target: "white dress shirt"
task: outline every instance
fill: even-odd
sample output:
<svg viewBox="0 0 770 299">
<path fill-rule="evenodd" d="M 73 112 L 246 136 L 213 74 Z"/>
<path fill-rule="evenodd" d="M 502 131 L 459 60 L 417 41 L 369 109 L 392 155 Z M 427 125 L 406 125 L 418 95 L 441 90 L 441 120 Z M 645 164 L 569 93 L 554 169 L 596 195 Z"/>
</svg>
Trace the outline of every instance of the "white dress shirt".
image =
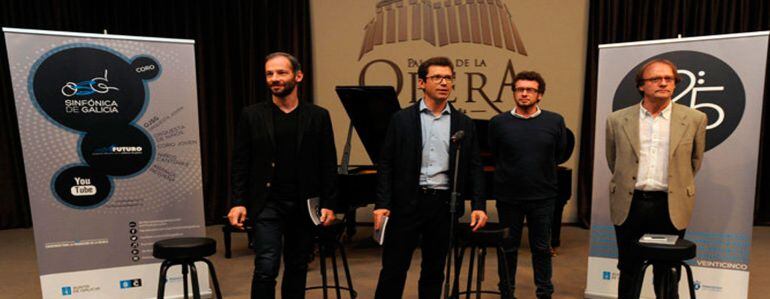
<svg viewBox="0 0 770 299">
<path fill-rule="evenodd" d="M 542 111 L 541 110 L 538 105 L 537 107 L 536 105 L 536 112 L 529 116 L 525 116 L 517 112 L 517 107 L 514 107 L 511 111 L 510 113 L 515 117 L 519 118 L 524 119 L 534 118 L 540 115 Z"/>
<path fill-rule="evenodd" d="M 636 190 L 651 191 L 668 191 L 668 170 L 670 139 L 670 131 L 672 103 L 670 101 L 668 106 L 660 113 L 655 117 L 640 104 L 639 128 L 640 146 L 640 154 L 639 165 L 635 187 Z"/>
</svg>

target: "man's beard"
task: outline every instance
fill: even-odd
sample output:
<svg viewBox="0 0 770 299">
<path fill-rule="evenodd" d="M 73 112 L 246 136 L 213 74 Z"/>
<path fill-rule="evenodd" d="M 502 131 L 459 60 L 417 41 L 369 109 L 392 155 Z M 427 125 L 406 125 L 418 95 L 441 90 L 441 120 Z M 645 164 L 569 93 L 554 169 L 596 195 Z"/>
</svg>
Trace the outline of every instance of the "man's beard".
<svg viewBox="0 0 770 299">
<path fill-rule="evenodd" d="M 528 102 L 530 103 L 524 104 L 520 103 L 522 102 L 516 101 L 516 105 L 519 107 L 524 108 L 528 108 L 534 106 L 536 106 L 539 102 L 539 100 L 532 100 Z"/>
<path fill-rule="evenodd" d="M 275 96 L 281 98 L 283 98 L 291 94 L 296 87 L 296 82 L 292 80 L 293 81 L 288 81 L 284 84 L 284 88 L 281 90 L 277 92 L 276 92 L 272 90 L 274 89 L 270 88 L 271 93 Z"/>
</svg>

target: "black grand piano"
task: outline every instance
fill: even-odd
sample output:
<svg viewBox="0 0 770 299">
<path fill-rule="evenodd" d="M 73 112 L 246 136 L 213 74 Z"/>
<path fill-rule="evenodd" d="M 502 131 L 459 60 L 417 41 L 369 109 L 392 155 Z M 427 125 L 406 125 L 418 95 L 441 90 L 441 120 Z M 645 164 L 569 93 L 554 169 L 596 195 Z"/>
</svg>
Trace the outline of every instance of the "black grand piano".
<svg viewBox="0 0 770 299">
<path fill-rule="evenodd" d="M 351 121 L 348 130 L 341 163 L 338 168 L 338 203 L 345 209 L 346 236 L 351 237 L 356 233 L 356 209 L 374 203 L 376 197 L 377 169 L 379 155 L 391 116 L 401 109 L 394 88 L 390 86 L 337 86 L 336 91 Z M 354 127 L 373 165 L 349 165 L 351 148 L 352 134 Z"/>
<path fill-rule="evenodd" d="M 355 216 L 355 209 L 374 203 L 377 178 L 377 166 L 382 143 L 385 137 L 391 116 L 401 109 L 395 90 L 392 86 L 337 86 L 336 91 L 351 121 L 349 128 L 341 162 L 338 169 L 338 201 L 342 207 L 346 207 L 345 218 L 347 225 L 347 234 L 350 238 L 355 232 L 356 221 Z M 485 182 L 483 198 L 491 199 L 493 192 L 494 161 L 489 147 L 487 131 L 489 120 L 474 120 L 478 137 Z M 349 165 L 353 129 L 355 129 L 373 165 Z M 558 170 L 560 195 L 566 203 L 571 194 L 571 170 L 563 167 Z M 570 155 L 574 146 L 574 135 L 568 130 L 568 144 Z M 561 164 L 567 160 L 558 162 Z"/>
</svg>

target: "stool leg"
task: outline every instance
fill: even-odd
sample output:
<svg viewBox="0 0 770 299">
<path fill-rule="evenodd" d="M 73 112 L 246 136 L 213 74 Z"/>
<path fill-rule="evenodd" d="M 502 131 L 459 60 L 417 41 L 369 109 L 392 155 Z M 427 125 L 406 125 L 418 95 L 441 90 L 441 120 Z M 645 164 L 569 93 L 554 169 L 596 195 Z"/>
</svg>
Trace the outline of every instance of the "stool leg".
<svg viewBox="0 0 770 299">
<path fill-rule="evenodd" d="M 694 287 L 694 280 L 693 276 L 692 271 L 689 265 L 683 262 L 679 263 L 685 268 L 688 278 L 689 293 L 691 299 L 695 299 L 696 297 Z"/>
<path fill-rule="evenodd" d="M 339 276 L 337 267 L 336 252 L 333 250 L 331 253 L 331 258 L 334 282 L 337 299 L 341 299 L 341 292 L 339 280 Z M 332 249 L 333 248 L 337 247 L 334 245 L 332 245 Z"/>
<path fill-rule="evenodd" d="M 339 246 L 340 253 L 342 260 L 345 273 L 347 281 L 348 288 L 350 293 L 350 298 L 356 298 L 357 296 L 357 292 L 355 291 L 353 286 L 348 263 L 344 246 L 340 243 Z"/>
<path fill-rule="evenodd" d="M 171 264 L 168 260 L 164 260 L 161 265 L 159 277 L 159 281 L 157 298 L 162 299 L 164 298 L 164 295 L 165 285 L 167 281 L 167 271 Z"/>
<path fill-rule="evenodd" d="M 505 288 L 505 292 L 508 294 L 509 298 L 513 298 L 513 293 L 510 284 L 510 275 L 507 258 L 505 254 L 504 250 L 502 246 L 498 246 L 497 248 L 498 261 L 498 265 L 502 265 L 503 269 L 498 271 L 503 271 L 503 275 L 500 278 L 504 280 L 501 287 Z"/>
<path fill-rule="evenodd" d="M 654 270 L 658 267 L 663 268 L 665 271 L 659 271 L 658 274 L 662 273 L 662 277 L 654 277 L 654 281 L 658 279 L 659 284 L 654 285 L 656 297 L 660 299 L 671 299 L 673 275 L 672 273 L 676 271 L 672 264 L 668 263 L 658 263 L 653 265 Z"/>
<path fill-rule="evenodd" d="M 225 250 L 225 258 L 229 259 L 230 257 L 231 259 L 231 229 L 229 226 L 229 224 L 225 224 L 222 229 L 223 233 L 224 244 Z"/>
<path fill-rule="evenodd" d="M 476 257 L 477 253 L 476 254 L 477 247 L 474 246 L 470 248 L 470 250 L 469 269 L 466 287 L 466 299 L 470 299 L 470 297 L 472 290 L 473 273 L 475 257 Z"/>
<path fill-rule="evenodd" d="M 326 272 L 326 266 L 325 259 L 326 261 L 325 250 L 325 246 L 323 246 L 319 241 L 319 255 L 320 269 L 322 280 L 323 299 L 328 299 L 327 289 L 328 289 L 327 279 Z"/>
<path fill-rule="evenodd" d="M 211 272 L 211 277 L 213 284 L 215 290 L 216 298 L 221 299 L 222 297 L 215 270 L 213 264 L 207 259 L 203 258 L 200 260 L 204 262 L 207 264 L 210 274 Z"/>
<path fill-rule="evenodd" d="M 188 296 L 188 283 L 187 279 L 188 275 L 188 266 L 186 263 L 182 263 L 183 284 L 183 286 L 184 298 L 186 299 L 190 298 Z"/>
<path fill-rule="evenodd" d="M 479 250 L 479 258 L 477 262 L 477 268 L 476 291 L 476 299 L 481 299 L 482 289 L 482 282 L 484 279 L 484 269 L 486 253 L 486 248 L 482 246 Z"/>
<path fill-rule="evenodd" d="M 457 299 L 459 296 L 459 280 L 466 247 L 455 246 L 454 250 L 455 258 L 455 262 L 454 277 L 452 294 L 451 298 Z"/>
<path fill-rule="evenodd" d="M 196 299 L 200 299 L 200 290 L 198 278 L 197 273 L 197 269 L 194 264 L 191 260 L 190 265 L 190 269 L 191 279 L 193 291 L 193 298 Z"/>
<path fill-rule="evenodd" d="M 636 278 L 634 294 L 634 298 L 639 298 L 641 294 L 642 286 L 644 279 L 646 269 L 651 265 L 648 261 L 645 261 L 639 273 Z"/>
</svg>

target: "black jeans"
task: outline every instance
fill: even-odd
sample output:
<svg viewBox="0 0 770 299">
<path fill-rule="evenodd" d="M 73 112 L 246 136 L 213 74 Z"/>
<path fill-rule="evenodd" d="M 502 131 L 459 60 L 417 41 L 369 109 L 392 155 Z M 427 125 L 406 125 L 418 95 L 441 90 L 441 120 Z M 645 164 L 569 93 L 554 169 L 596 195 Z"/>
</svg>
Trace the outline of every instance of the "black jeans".
<svg viewBox="0 0 770 299">
<path fill-rule="evenodd" d="M 415 212 L 410 215 L 392 214 L 386 229 L 385 240 L 383 244 L 382 266 L 375 295 L 377 299 L 394 299 L 402 297 L 404 286 L 414 250 L 420 245 L 422 252 L 422 259 L 418 290 L 419 299 L 438 299 L 441 295 L 441 288 L 444 277 L 444 270 L 446 255 L 448 251 L 449 224 L 450 218 L 448 200 L 448 193 L 438 195 L 421 195 Z"/>
<path fill-rule="evenodd" d="M 618 268 L 620 272 L 618 294 L 618 299 L 636 299 L 634 287 L 644 261 L 640 256 L 640 250 L 637 242 L 646 233 L 679 235 L 680 239 L 684 237 L 685 230 L 677 230 L 671 222 L 668 210 L 668 197 L 666 192 L 642 192 L 636 191 L 633 196 L 629 214 L 624 223 L 619 226 L 615 226 L 616 236 L 618 247 Z M 678 298 L 678 284 L 681 272 L 680 266 L 670 268 L 653 267 L 653 279 L 657 298 Z M 665 295 L 658 288 L 663 282 L 660 278 L 665 276 L 663 271 L 674 271 L 674 281 L 670 282 L 671 287 Z"/>
<path fill-rule="evenodd" d="M 254 249 L 255 253 L 254 268 L 251 290 L 251 298 L 275 298 L 275 286 L 279 270 L 281 254 L 283 251 L 284 267 L 281 290 L 281 298 L 305 298 L 306 275 L 313 247 L 313 227 L 305 205 L 299 201 L 276 200 L 270 199 L 263 211 L 254 219 Z"/>
<path fill-rule="evenodd" d="M 551 280 L 552 276 L 552 264 L 550 250 L 550 238 L 555 198 L 540 200 L 525 200 L 497 201 L 497 207 L 501 225 L 510 229 L 510 238 L 506 240 L 503 245 L 509 271 L 508 276 L 508 283 L 509 289 L 505 289 L 505 284 L 502 280 L 504 268 L 502 264 L 498 266 L 501 281 L 499 285 L 503 298 L 513 298 L 515 287 L 515 277 L 517 266 L 517 255 L 521 240 L 525 217 L 528 225 L 528 231 L 536 291 L 537 298 L 549 298 L 555 290 Z"/>
</svg>

